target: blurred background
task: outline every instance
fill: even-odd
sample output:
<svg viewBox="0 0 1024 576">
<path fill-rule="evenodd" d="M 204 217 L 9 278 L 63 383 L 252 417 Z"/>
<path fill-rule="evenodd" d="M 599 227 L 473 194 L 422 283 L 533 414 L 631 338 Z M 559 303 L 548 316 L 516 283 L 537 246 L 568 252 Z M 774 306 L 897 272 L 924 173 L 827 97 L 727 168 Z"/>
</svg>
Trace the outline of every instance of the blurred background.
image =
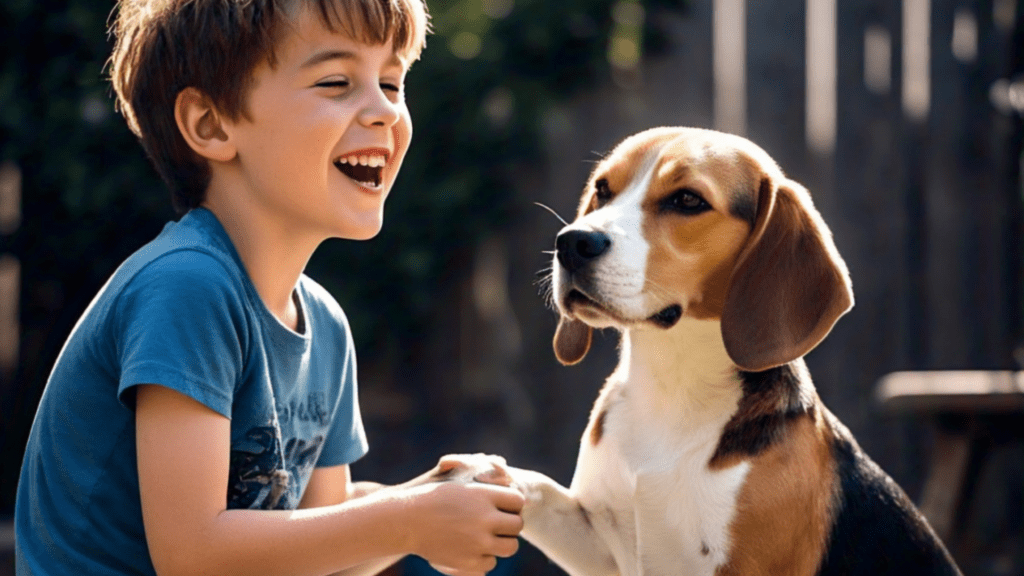
<svg viewBox="0 0 1024 576">
<path fill-rule="evenodd" d="M 1024 107 L 1024 0 L 430 0 L 435 35 L 409 75 L 407 94 L 417 133 L 387 208 L 384 231 L 369 242 L 328 241 L 315 255 L 307 272 L 332 292 L 350 316 L 359 354 L 361 400 L 372 451 L 352 468 L 356 478 L 395 483 L 421 473 L 447 452 L 493 452 L 568 484 L 591 403 L 616 361 L 616 334 L 601 333 L 583 365 L 559 367 L 549 347 L 556 319 L 538 290 L 560 222 L 537 202 L 571 220 L 584 182 L 595 161 L 628 134 L 657 125 L 692 125 L 744 134 L 763 146 L 793 178 L 809 187 L 851 270 L 857 305 L 807 359 L 823 400 L 855 434 L 864 448 L 916 500 L 952 501 L 938 526 L 966 574 L 1024 575 L 1024 418 L 1019 385 L 984 410 L 887 409 L 877 392 L 881 378 L 894 371 L 983 370 L 999 376 L 1022 367 L 1022 111 Z M 2 0 L 0 15 L 0 574 L 10 573 L 15 488 L 25 440 L 49 370 L 78 317 L 118 264 L 173 218 L 168 195 L 113 105 L 103 68 L 111 45 L 105 29 L 113 0 Z M 525 546 L 495 574 L 561 574 L 534 549 Z M 391 570 L 393 575 L 430 573 L 423 563 L 412 558 Z M 970 444 L 943 441 L 967 429 Z"/>
</svg>

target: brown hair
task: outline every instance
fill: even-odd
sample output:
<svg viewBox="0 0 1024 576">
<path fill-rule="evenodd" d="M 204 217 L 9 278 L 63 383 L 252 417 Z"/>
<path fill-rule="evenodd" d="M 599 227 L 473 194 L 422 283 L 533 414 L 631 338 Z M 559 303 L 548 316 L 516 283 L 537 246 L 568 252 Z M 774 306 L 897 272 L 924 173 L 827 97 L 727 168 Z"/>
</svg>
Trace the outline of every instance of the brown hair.
<svg viewBox="0 0 1024 576">
<path fill-rule="evenodd" d="M 369 45 L 381 45 L 391 40 L 398 55 L 411 62 L 419 58 L 428 26 L 426 8 L 422 0 L 120 0 L 111 32 L 117 40 L 108 66 L 119 109 L 170 189 L 174 208 L 181 213 L 202 204 L 211 175 L 207 161 L 192 151 L 180 133 L 173 111 L 179 91 L 192 86 L 208 97 L 220 112 L 234 121 L 246 116 L 245 103 L 255 67 L 263 61 L 275 64 L 274 50 L 283 23 L 289 20 L 298 7 L 313 10 L 329 29 Z"/>
</svg>

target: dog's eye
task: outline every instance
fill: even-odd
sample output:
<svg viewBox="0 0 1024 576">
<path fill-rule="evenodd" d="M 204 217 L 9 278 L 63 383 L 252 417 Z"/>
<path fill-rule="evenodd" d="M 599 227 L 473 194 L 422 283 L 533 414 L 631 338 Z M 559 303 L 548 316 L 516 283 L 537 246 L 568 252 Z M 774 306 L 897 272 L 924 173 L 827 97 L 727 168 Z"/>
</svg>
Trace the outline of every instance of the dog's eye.
<svg viewBox="0 0 1024 576">
<path fill-rule="evenodd" d="M 685 189 L 681 189 L 674 192 L 661 201 L 660 206 L 662 210 L 674 212 L 686 215 L 694 215 L 699 214 L 711 209 L 711 206 L 698 194 L 691 190 Z"/>
<path fill-rule="evenodd" d="M 608 184 L 607 180 L 602 178 L 595 182 L 595 198 L 599 207 L 607 203 L 612 198 L 613 194 Z"/>
</svg>

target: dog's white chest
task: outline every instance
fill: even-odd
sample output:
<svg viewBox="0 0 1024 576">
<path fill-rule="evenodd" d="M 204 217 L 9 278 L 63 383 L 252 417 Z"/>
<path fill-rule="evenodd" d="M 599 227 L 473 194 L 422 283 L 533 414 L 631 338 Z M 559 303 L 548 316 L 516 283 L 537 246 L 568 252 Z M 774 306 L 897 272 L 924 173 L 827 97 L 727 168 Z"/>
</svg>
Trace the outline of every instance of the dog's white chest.
<svg viewBox="0 0 1024 576">
<path fill-rule="evenodd" d="M 641 402 L 623 402 L 610 411 L 605 422 L 605 436 L 596 446 L 584 440 L 572 489 L 586 509 L 593 511 L 594 528 L 607 543 L 624 576 L 713 575 L 716 568 L 727 560 L 730 548 L 729 526 L 735 514 L 737 496 L 749 470 L 747 462 L 722 470 L 710 470 L 707 465 L 716 449 L 721 432 L 736 406 L 734 398 L 721 398 L 723 410 L 702 413 L 706 419 L 691 426 L 661 419 Z"/>
</svg>

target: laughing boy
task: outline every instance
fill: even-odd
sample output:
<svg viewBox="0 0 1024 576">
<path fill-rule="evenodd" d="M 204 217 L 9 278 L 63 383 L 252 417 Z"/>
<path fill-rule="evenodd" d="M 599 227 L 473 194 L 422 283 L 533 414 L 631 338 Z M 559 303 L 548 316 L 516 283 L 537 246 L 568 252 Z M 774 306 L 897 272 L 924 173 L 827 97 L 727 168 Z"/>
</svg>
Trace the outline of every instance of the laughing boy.
<svg viewBox="0 0 1024 576">
<path fill-rule="evenodd" d="M 409 145 L 412 129 L 402 87 L 406 72 L 423 47 L 428 18 L 421 0 L 123 0 L 118 7 L 110 71 L 120 110 L 172 192 L 175 207 L 185 215 L 123 263 L 95 298 L 65 344 L 44 391 L 26 450 L 16 502 L 16 561 L 18 574 L 122 575 L 127 574 L 278 574 L 375 573 L 405 554 L 418 554 L 452 575 L 481 574 L 516 551 L 523 495 L 503 485 L 411 482 L 391 487 L 351 481 L 348 465 L 368 451 L 356 397 L 355 355 L 346 317 L 332 296 L 302 273 L 315 248 L 327 238 L 369 239 L 381 230 L 384 204 Z M 463 465 L 461 459 L 447 458 L 424 477 Z"/>
</svg>

